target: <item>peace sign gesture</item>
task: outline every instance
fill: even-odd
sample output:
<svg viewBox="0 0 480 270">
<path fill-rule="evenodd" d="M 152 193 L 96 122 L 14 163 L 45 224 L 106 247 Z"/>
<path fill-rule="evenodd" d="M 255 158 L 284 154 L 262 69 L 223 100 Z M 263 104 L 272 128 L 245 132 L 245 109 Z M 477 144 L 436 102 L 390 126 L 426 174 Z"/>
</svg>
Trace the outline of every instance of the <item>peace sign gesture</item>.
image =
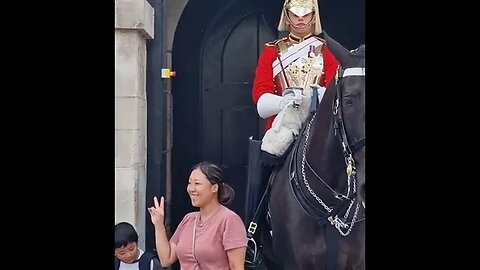
<svg viewBox="0 0 480 270">
<path fill-rule="evenodd" d="M 154 197 L 154 207 L 152 207 L 148 208 L 151 218 L 151 222 L 152 222 L 154 226 L 163 225 L 164 225 L 165 212 L 164 209 L 164 197 L 162 196 L 159 204 L 157 197 Z"/>
</svg>

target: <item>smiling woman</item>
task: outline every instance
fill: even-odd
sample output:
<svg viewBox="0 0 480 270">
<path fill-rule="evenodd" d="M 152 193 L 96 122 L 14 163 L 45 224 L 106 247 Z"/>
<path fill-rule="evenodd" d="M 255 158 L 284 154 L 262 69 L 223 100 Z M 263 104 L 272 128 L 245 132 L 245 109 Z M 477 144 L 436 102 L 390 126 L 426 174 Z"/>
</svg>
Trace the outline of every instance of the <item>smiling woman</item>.
<svg viewBox="0 0 480 270">
<path fill-rule="evenodd" d="M 210 211 L 204 209 L 210 206 L 216 207 L 220 204 L 227 206 L 231 204 L 235 196 L 234 190 L 227 184 L 223 182 L 222 171 L 217 165 L 207 162 L 201 162 L 193 167 L 192 170 L 187 187 L 187 192 L 190 196 L 193 207 L 199 207 L 202 218 L 206 215 L 208 215 Z"/>
<path fill-rule="evenodd" d="M 149 207 L 152 222 L 155 226 L 156 246 L 162 267 L 168 267 L 178 259 L 182 269 L 233 269 L 244 269 L 244 264 L 247 241 L 246 233 L 243 222 L 237 214 L 226 207 L 233 201 L 235 192 L 229 185 L 224 183 L 221 168 L 211 162 L 202 162 L 193 166 L 187 185 L 187 192 L 190 196 L 192 205 L 199 208 L 199 212 L 193 212 L 186 214 L 169 241 L 167 238 L 164 223 L 164 199 L 162 195 L 159 202 L 155 196 L 154 201 L 154 207 Z"/>
</svg>

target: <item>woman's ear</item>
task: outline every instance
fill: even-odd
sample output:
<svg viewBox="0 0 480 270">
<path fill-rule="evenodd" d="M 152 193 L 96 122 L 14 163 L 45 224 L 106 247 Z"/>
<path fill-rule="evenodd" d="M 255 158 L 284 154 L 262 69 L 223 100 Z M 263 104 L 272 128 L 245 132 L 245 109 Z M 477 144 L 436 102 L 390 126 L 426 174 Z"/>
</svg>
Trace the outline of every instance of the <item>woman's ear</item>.
<svg viewBox="0 0 480 270">
<path fill-rule="evenodd" d="M 218 192 L 219 185 L 216 183 L 217 184 L 213 184 L 212 187 L 212 192 L 215 192 L 213 193 Z"/>
</svg>

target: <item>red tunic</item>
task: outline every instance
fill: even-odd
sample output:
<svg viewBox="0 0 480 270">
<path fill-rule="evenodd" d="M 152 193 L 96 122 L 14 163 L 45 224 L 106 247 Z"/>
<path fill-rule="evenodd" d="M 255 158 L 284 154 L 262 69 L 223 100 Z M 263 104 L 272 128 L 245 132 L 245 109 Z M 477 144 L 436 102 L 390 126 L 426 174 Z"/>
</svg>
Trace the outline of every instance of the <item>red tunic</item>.
<svg viewBox="0 0 480 270">
<path fill-rule="evenodd" d="M 274 82 L 272 64 L 276 59 L 278 50 L 275 42 L 271 42 L 266 44 L 265 44 L 262 52 L 258 60 L 252 95 L 254 103 L 257 104 L 259 97 L 265 93 L 270 93 L 280 95 L 282 95 L 280 87 L 277 88 Z M 336 73 L 339 63 L 333 54 L 326 45 L 322 45 L 322 53 L 324 64 L 324 73 L 320 79 L 319 85 L 325 87 L 330 84 Z M 272 116 L 266 119 L 266 130 L 270 129 L 275 116 Z M 286 42 L 296 42 L 288 37 L 287 37 L 281 39 Z"/>
</svg>

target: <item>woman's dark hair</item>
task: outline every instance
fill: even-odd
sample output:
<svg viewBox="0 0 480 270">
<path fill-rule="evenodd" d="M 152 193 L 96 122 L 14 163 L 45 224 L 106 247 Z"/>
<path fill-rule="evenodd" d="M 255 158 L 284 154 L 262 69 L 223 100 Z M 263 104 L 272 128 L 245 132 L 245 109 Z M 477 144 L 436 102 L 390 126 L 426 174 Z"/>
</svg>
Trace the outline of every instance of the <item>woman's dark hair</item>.
<svg viewBox="0 0 480 270">
<path fill-rule="evenodd" d="M 138 243 L 138 235 L 136 231 L 132 225 L 130 223 L 126 222 L 121 222 L 115 225 L 115 249 L 125 246 L 130 243 Z"/>
<path fill-rule="evenodd" d="M 198 169 L 204 174 L 211 184 L 218 184 L 219 188 L 218 189 L 218 200 L 221 204 L 225 206 L 229 206 L 233 202 L 235 195 L 235 193 L 232 187 L 225 183 L 223 181 L 222 169 L 218 166 L 208 161 L 204 161 L 197 164 L 192 167 L 192 171 Z"/>
</svg>

